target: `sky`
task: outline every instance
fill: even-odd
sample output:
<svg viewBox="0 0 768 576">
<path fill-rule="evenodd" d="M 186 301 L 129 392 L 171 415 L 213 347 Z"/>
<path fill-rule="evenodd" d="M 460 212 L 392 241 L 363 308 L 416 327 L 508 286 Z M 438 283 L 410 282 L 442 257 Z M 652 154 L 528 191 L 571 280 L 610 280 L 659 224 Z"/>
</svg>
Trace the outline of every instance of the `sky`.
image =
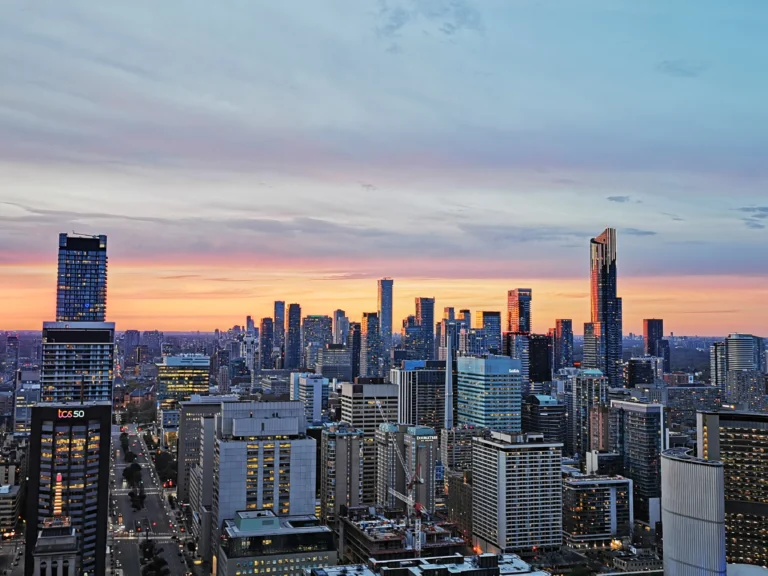
<svg viewBox="0 0 768 576">
<path fill-rule="evenodd" d="M 508 288 L 533 288 L 533 330 L 544 332 L 559 318 L 573 318 L 577 331 L 589 315 L 589 239 L 610 225 L 619 231 L 619 292 L 624 301 L 624 333 L 641 331 L 643 317 L 663 317 L 667 333 L 713 335 L 736 331 L 768 334 L 768 80 L 763 68 L 768 46 L 768 7 L 763 0 L 644 0 L 337 0 L 290 2 L 254 0 L 181 0 L 117 2 L 5 0 L 0 27 L 0 328 L 35 329 L 54 316 L 57 237 L 59 231 L 109 235 L 108 317 L 120 329 L 211 330 L 270 315 L 274 299 L 300 303 L 306 314 L 328 314 L 341 307 L 354 319 L 376 308 L 376 278 L 395 278 L 395 330 L 413 309 L 415 296 L 435 296 L 438 312 L 445 306 L 503 311 Z"/>
</svg>

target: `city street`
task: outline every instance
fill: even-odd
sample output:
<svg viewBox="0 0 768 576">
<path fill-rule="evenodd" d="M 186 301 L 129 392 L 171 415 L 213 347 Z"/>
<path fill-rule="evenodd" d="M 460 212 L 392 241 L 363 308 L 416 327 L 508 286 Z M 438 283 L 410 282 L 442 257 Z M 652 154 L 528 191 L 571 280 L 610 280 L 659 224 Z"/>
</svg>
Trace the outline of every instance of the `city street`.
<svg viewBox="0 0 768 576">
<path fill-rule="evenodd" d="M 180 532 L 145 444 L 135 425 L 127 425 L 130 451 L 137 455 L 136 462 L 142 467 L 142 480 L 146 496 L 143 509 L 134 512 L 128 494 L 132 489 L 124 484 L 123 471 L 129 464 L 125 462 L 120 443 L 119 432 L 113 438 L 111 483 L 111 530 L 115 568 L 127 576 L 141 573 L 139 543 L 148 539 L 155 541 L 157 549 L 162 549 L 161 556 L 167 561 L 171 574 L 182 576 L 192 571 L 186 564 L 187 553 L 182 550 L 187 534 Z"/>
</svg>

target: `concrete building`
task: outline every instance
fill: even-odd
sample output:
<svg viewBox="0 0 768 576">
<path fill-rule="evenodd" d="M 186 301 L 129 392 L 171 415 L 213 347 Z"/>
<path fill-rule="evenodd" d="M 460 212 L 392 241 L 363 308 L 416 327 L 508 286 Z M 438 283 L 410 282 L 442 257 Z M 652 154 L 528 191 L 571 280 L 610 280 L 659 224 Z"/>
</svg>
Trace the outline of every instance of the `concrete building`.
<svg viewBox="0 0 768 576">
<path fill-rule="evenodd" d="M 326 524 L 336 528 L 341 509 L 360 506 L 363 499 L 362 482 L 364 433 L 343 422 L 325 424 L 322 432 L 321 443 L 321 492 L 320 499 L 321 503 L 320 518 Z"/>
<path fill-rule="evenodd" d="M 21 487 L 18 485 L 5 485 L 0 486 L 0 535 L 4 538 L 11 537 L 15 535 L 21 512 Z"/>
<path fill-rule="evenodd" d="M 398 388 L 398 403 L 399 413 L 398 422 L 403 424 L 425 426 L 437 429 L 441 428 L 445 420 L 446 361 L 405 360 L 400 367 L 393 367 L 390 372 L 390 382 Z"/>
<path fill-rule="evenodd" d="M 158 371 L 157 384 L 157 397 L 159 406 L 165 409 L 175 409 L 179 402 L 190 400 L 193 394 L 204 395 L 209 394 L 209 383 L 210 357 L 199 354 L 183 354 L 174 356 L 163 356 L 157 365 Z"/>
<path fill-rule="evenodd" d="M 591 432 L 591 422 L 590 415 L 593 407 L 606 404 L 608 400 L 608 381 L 599 370 L 589 369 L 587 370 L 579 370 L 566 376 L 564 394 L 567 410 L 567 419 L 566 452 L 570 455 L 578 455 L 582 458 L 590 450 Z"/>
<path fill-rule="evenodd" d="M 661 456 L 662 500 L 662 524 L 664 528 L 664 575 L 669 576 L 697 576 L 701 574 L 726 575 L 726 543 L 724 490 L 725 486 L 723 463 L 716 461 L 710 461 L 694 457 L 688 448 L 678 448 L 664 451 Z"/>
<path fill-rule="evenodd" d="M 528 554 L 536 550 L 558 549 L 562 542 L 563 512 L 563 496 L 561 467 L 562 443 L 545 443 L 541 435 L 512 435 L 493 431 L 490 439 L 474 439 L 473 446 L 472 477 L 473 485 L 473 544 L 485 552 L 496 553 L 518 552 Z"/>
<path fill-rule="evenodd" d="M 441 461 L 446 469 L 457 471 L 471 470 L 472 462 L 472 447 L 474 438 L 490 438 L 490 429 L 481 427 L 462 425 L 448 429 L 444 429 L 440 430 Z"/>
<path fill-rule="evenodd" d="M 244 574 L 271 574 L 275 576 L 303 576 L 306 569 L 317 568 L 334 564 L 337 560 L 332 531 L 326 526 L 321 526 L 317 517 L 310 515 L 295 515 L 277 518 L 271 510 L 237 511 L 233 518 L 224 522 L 215 572 L 217 576 L 234 576 Z"/>
<path fill-rule="evenodd" d="M 353 379 L 353 373 L 352 352 L 346 345 L 341 343 L 337 344 L 330 344 L 319 350 L 317 363 L 315 367 L 315 372 L 331 381 L 336 380 L 340 382 L 351 382 Z"/>
<path fill-rule="evenodd" d="M 314 439 L 307 436 L 303 404 L 299 402 L 238 402 L 222 404 L 221 413 L 216 418 L 211 516 L 212 515 L 211 550 L 215 557 L 224 521 L 233 518 L 238 510 L 273 510 L 276 515 L 306 515 L 315 513 L 316 469 L 316 444 Z"/>
<path fill-rule="evenodd" d="M 363 452 L 363 504 L 373 504 L 376 500 L 376 457 L 375 434 L 380 424 L 396 422 L 398 418 L 397 395 L 397 387 L 390 384 L 358 384 L 344 383 L 341 389 L 341 420 L 356 429 L 362 430 L 364 435 Z"/>
<path fill-rule="evenodd" d="M 520 362 L 505 356 L 488 356 L 483 358 L 469 357 L 458 357 L 457 362 L 458 423 L 517 433 L 521 430 L 521 387 L 522 383 Z"/>
<path fill-rule="evenodd" d="M 291 387 L 290 394 L 290 399 L 294 401 L 299 401 L 305 406 L 305 417 L 308 424 L 317 423 L 322 422 L 324 413 L 328 410 L 328 405 L 330 393 L 329 380 L 321 375 L 313 374 L 300 374 L 297 379 L 297 387 Z"/>
<path fill-rule="evenodd" d="M 618 476 L 579 476 L 566 477 L 563 481 L 563 533 L 565 545 L 577 551 L 587 551 L 601 549 L 609 549 L 613 540 L 619 540 L 631 536 L 634 520 L 632 495 L 633 485 L 632 480 Z"/>
</svg>

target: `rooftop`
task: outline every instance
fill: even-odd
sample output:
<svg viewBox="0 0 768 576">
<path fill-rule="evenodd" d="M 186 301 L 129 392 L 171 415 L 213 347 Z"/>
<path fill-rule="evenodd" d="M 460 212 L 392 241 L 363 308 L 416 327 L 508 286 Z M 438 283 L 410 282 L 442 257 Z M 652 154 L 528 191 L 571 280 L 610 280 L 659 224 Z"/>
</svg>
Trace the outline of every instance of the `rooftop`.
<svg viewBox="0 0 768 576">
<path fill-rule="evenodd" d="M 482 554 L 478 556 L 463 556 L 457 554 L 452 556 L 433 558 L 419 558 L 381 562 L 371 559 L 372 569 L 363 565 L 336 566 L 316 569 L 306 572 L 318 576 L 373 576 L 379 571 L 389 571 L 385 569 L 406 569 L 411 576 L 421 576 L 432 573 L 437 569 L 445 570 L 449 575 L 460 574 L 480 570 L 486 570 L 498 567 L 500 575 L 523 574 L 534 576 L 550 576 L 547 572 L 535 570 L 518 556 L 513 554 L 496 555 L 492 554 Z"/>
<path fill-rule="evenodd" d="M 238 511 L 233 520 L 225 520 L 223 530 L 228 538 L 245 538 L 258 535 L 278 534 L 282 535 L 318 532 L 331 532 L 330 528 L 321 524 L 316 516 L 308 515 L 301 515 L 277 517 L 271 510 L 257 510 L 255 511 Z"/>
</svg>

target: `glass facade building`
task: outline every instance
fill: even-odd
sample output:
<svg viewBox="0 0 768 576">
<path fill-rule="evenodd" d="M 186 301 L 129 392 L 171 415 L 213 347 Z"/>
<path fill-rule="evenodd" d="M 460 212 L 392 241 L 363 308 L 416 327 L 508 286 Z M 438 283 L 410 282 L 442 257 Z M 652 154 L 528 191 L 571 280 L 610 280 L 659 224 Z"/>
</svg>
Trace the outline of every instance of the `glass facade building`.
<svg viewBox="0 0 768 576">
<path fill-rule="evenodd" d="M 158 383 L 157 398 L 161 409 L 173 409 L 177 407 L 178 402 L 190 400 L 193 394 L 205 395 L 209 394 L 209 380 L 210 360 L 208 356 L 193 354 L 170 356 L 163 357 L 161 362 L 157 364 L 158 372 Z"/>
<path fill-rule="evenodd" d="M 90 237 L 82 236 L 70 236 L 64 233 L 59 236 L 57 296 L 56 320 L 63 322 L 85 321 L 90 322 L 104 322 L 106 312 L 107 280 L 107 237 L 103 235 Z"/>
</svg>

